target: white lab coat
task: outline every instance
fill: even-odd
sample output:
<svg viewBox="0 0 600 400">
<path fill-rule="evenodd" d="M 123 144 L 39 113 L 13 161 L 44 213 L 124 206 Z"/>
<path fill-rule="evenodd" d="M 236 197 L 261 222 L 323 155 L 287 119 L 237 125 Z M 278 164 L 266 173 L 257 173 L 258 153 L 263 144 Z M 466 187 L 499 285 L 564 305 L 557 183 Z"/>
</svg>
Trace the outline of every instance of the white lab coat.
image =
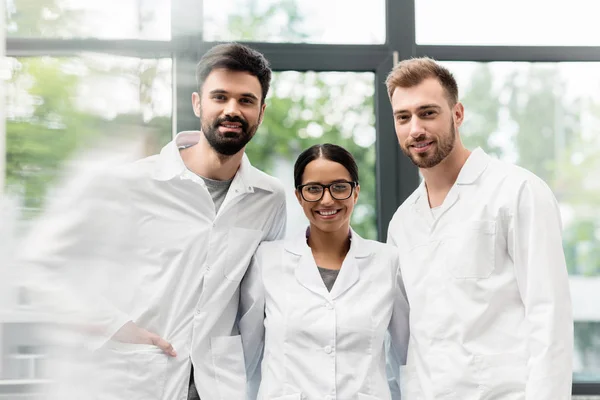
<svg viewBox="0 0 600 400">
<path fill-rule="evenodd" d="M 56 306 L 73 308 L 86 318 L 74 322 L 94 329 L 95 336 L 86 336 L 84 345 L 94 350 L 89 356 L 79 355 L 82 368 L 75 368 L 73 385 L 86 384 L 81 390 L 68 389 L 77 398 L 144 400 L 186 400 L 192 360 L 196 386 L 202 400 L 230 400 L 244 398 L 246 386 L 241 338 L 235 324 L 239 302 L 239 284 L 260 241 L 282 238 L 285 230 L 285 198 L 281 184 L 275 179 L 254 168 L 245 156 L 218 214 L 203 180 L 185 168 L 177 147 L 198 143 L 200 132 L 182 132 L 157 155 L 111 170 L 81 189 L 72 204 L 37 229 L 29 243 L 23 261 L 38 272 L 40 280 L 51 283 L 45 287 L 38 282 L 37 289 L 45 293 L 43 300 L 60 298 L 72 302 Z M 155 346 L 119 343 L 109 339 L 128 320 L 162 337 L 173 345 L 178 354 L 176 358 L 169 357 Z M 85 378 L 82 371 L 84 358 L 92 376 Z"/>
<path fill-rule="evenodd" d="M 573 326 L 568 279 L 561 239 L 561 221 L 556 200 L 547 185 L 540 179 L 526 170 L 491 158 L 479 148 L 471 154 L 442 205 L 436 221 L 429 206 L 426 189 L 423 183 L 400 207 L 389 225 L 388 241 L 399 248 L 402 272 L 411 309 L 411 334 L 407 363 L 401 379 L 403 400 L 464 400 L 468 399 L 555 400 L 570 399 L 573 349 Z"/>
<path fill-rule="evenodd" d="M 256 387 L 261 376 L 258 398 L 262 400 L 335 400 L 389 400 L 390 394 L 386 373 L 384 339 L 388 328 L 391 336 L 391 354 L 397 362 L 404 364 L 408 342 L 408 323 L 409 311 L 396 252 L 393 247 L 362 238 L 353 231 L 351 245 L 331 292 L 327 290 L 303 234 L 287 240 L 261 244 L 242 283 L 240 306 L 241 317 L 240 326 L 250 383 L 249 397 L 254 398 Z"/>
</svg>

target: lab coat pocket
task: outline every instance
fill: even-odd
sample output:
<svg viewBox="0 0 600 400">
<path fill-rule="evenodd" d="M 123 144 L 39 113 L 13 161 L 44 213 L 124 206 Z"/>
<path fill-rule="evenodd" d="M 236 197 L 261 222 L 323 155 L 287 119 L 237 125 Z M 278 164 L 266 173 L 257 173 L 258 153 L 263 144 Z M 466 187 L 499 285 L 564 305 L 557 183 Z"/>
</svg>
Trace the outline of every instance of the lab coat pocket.
<svg viewBox="0 0 600 400">
<path fill-rule="evenodd" d="M 241 335 L 236 336 L 228 336 L 212 337 L 210 340 L 212 361 L 220 395 L 219 399 L 240 399 L 245 398 L 246 388 L 246 376 Z"/>
<path fill-rule="evenodd" d="M 404 365 L 400 367 L 400 389 L 402 398 L 412 400 L 418 400 L 422 398 L 420 392 L 415 368 L 410 366 Z"/>
<path fill-rule="evenodd" d="M 490 277 L 494 270 L 495 266 L 495 253 L 496 225 L 495 221 L 468 221 L 452 227 L 448 237 L 443 240 L 448 257 L 447 260 L 448 270 L 453 277 L 459 279 L 484 279 Z"/>
<path fill-rule="evenodd" d="M 165 383 L 168 357 L 161 349 L 154 345 L 122 343 L 110 340 L 102 352 L 99 374 L 96 378 L 104 383 L 97 399 L 127 398 L 133 400 L 143 400 L 162 399 Z"/>
<path fill-rule="evenodd" d="M 225 277 L 232 281 L 239 282 L 241 281 L 262 238 L 262 231 L 258 230 L 236 227 L 229 229 L 228 239 L 226 263 L 224 270 Z"/>
<path fill-rule="evenodd" d="M 527 356 L 523 353 L 500 353 L 502 354 L 482 355 L 478 355 L 474 357 L 474 361 L 478 367 L 478 381 L 481 394 L 483 399 L 494 399 L 499 398 L 509 400 L 525 400 L 525 388 L 528 374 L 527 363 Z"/>
</svg>

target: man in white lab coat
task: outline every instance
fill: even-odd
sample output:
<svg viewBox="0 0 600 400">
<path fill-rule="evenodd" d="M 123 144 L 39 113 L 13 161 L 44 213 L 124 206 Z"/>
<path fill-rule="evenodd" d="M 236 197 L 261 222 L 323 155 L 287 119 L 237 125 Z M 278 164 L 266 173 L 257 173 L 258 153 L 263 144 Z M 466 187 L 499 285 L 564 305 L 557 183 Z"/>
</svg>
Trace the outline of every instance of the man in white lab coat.
<svg viewBox="0 0 600 400">
<path fill-rule="evenodd" d="M 271 74 L 267 60 L 258 52 L 240 44 L 222 44 L 214 47 L 203 56 L 197 68 L 198 90 L 192 97 L 193 110 L 201 122 L 201 131 L 182 132 L 157 155 L 110 170 L 74 189 L 77 193 L 70 204 L 60 209 L 34 232 L 23 259 L 36 273 L 32 286 L 34 295 L 41 293 L 46 306 L 52 301 L 63 317 L 69 311 L 68 321 L 87 331 L 82 342 L 89 353 L 76 349 L 80 364 L 69 372 L 71 380 L 58 398 L 97 399 L 183 400 L 199 396 L 204 400 L 243 399 L 246 389 L 244 358 L 236 324 L 240 282 L 260 241 L 280 239 L 284 235 L 286 214 L 284 193 L 280 183 L 252 166 L 243 151 L 262 121 Z"/>
<path fill-rule="evenodd" d="M 573 327 L 568 279 L 561 239 L 561 220 L 557 203 L 548 186 L 539 178 L 527 170 L 491 158 L 480 148 L 470 151 L 462 145 L 459 129 L 466 113 L 459 100 L 456 81 L 446 68 L 428 58 L 405 60 L 393 68 L 386 82 L 392 106 L 396 133 L 401 149 L 420 170 L 424 181 L 398 209 L 389 226 L 388 242 L 399 248 L 401 268 L 411 309 L 410 336 L 407 365 L 401 369 L 400 378 L 403 400 L 456 400 L 477 399 L 562 400 L 571 398 Z"/>
</svg>

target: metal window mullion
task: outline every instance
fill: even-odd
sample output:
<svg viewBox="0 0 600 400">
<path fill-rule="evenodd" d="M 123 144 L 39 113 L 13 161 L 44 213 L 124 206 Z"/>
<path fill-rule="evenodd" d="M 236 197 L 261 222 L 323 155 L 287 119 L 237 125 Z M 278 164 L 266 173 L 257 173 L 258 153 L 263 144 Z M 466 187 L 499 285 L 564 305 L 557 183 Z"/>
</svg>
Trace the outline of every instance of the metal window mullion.
<svg viewBox="0 0 600 400">
<path fill-rule="evenodd" d="M 416 56 L 428 56 L 441 61 L 490 62 L 498 62 L 502 61 L 509 62 L 596 62 L 600 61 L 600 46 L 596 47 L 574 46 L 569 47 L 553 46 L 455 46 L 433 45 L 416 45 Z"/>
</svg>

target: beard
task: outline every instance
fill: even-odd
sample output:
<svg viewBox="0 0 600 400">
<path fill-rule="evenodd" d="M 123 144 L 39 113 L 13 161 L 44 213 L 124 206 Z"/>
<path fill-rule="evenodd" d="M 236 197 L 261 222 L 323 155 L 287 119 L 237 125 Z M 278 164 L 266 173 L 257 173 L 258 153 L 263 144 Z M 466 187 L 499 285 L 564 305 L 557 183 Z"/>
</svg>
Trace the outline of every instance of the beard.
<svg viewBox="0 0 600 400">
<path fill-rule="evenodd" d="M 403 153 L 410 158 L 415 165 L 420 168 L 430 168 L 434 167 L 444 160 L 451 152 L 454 148 L 456 133 L 453 122 L 451 122 L 448 134 L 441 136 L 433 143 L 432 148 L 422 153 L 411 153 L 409 146 L 401 146 Z M 430 141 L 423 135 L 418 138 L 411 143 L 417 143 L 426 141 Z"/>
<path fill-rule="evenodd" d="M 252 138 L 258 129 L 258 124 L 254 125 L 250 125 L 246 120 L 238 116 L 233 117 L 225 116 L 206 123 L 202 122 L 201 127 L 202 131 L 211 147 L 218 153 L 224 156 L 231 156 L 243 149 Z M 219 132 L 219 128 L 224 122 L 236 123 L 240 123 L 241 133 L 227 132 L 223 134 Z"/>
</svg>

